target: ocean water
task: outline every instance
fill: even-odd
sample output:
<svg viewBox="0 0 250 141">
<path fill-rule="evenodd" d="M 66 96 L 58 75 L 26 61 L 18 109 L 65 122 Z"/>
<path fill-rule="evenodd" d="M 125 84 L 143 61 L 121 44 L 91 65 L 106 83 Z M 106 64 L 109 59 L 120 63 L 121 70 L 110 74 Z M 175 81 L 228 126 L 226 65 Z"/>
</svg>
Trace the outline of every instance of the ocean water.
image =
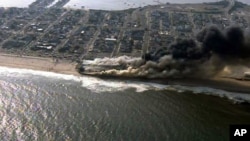
<svg viewBox="0 0 250 141">
<path fill-rule="evenodd" d="M 70 2 L 64 6 L 67 7 L 76 8 L 80 8 L 83 6 L 86 8 L 91 9 L 95 9 L 114 10 L 118 10 L 132 8 L 138 7 L 142 6 L 141 7 L 148 5 L 155 5 L 161 3 L 168 3 L 166 2 L 175 3 L 194 3 L 211 2 L 215 2 L 219 0 L 189 0 L 191 1 L 183 0 L 177 0 L 179 1 L 171 0 L 96 0 L 92 1 L 86 0 L 70 0 Z M 36 0 L 16 0 L 18 1 L 10 0 L 0 0 L 0 7 L 29 7 L 27 6 Z M 250 1 L 248 0 L 238 0 L 245 3 L 250 4 Z M 59 1 L 57 0 L 56 0 L 54 1 Z"/>
<path fill-rule="evenodd" d="M 83 6 L 88 9 L 95 9 L 114 10 L 119 10 L 132 8 L 143 7 L 149 5 L 151 5 L 164 4 L 168 2 L 173 3 L 195 3 L 210 2 L 214 2 L 218 0 L 193 0 L 189 1 L 185 0 L 180 0 L 176 1 L 172 0 L 101 0 L 94 1 L 76 0 L 71 0 L 70 2 L 65 5 L 65 7 L 80 8 Z"/>
<path fill-rule="evenodd" d="M 137 140 L 150 141 L 154 140 L 185 141 L 218 141 L 229 140 L 229 124 L 250 124 L 250 105 L 234 104 L 240 100 L 250 101 L 249 94 L 232 93 L 209 88 L 199 87 L 190 87 L 162 85 L 148 82 L 127 81 L 115 80 L 105 80 L 97 78 L 84 76 L 82 77 L 45 72 L 20 69 L 12 69 L 4 67 L 0 67 L 0 141 L 7 141 L 13 140 L 24 141 L 41 141 L 46 140 L 63 141 L 89 140 L 118 141 Z"/>
</svg>

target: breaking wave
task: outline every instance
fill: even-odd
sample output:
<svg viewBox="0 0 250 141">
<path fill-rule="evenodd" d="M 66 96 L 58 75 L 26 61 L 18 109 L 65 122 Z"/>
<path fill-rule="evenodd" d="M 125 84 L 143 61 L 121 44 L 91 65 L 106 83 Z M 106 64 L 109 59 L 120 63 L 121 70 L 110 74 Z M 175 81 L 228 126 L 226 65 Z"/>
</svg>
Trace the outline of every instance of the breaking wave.
<svg viewBox="0 0 250 141">
<path fill-rule="evenodd" d="M 177 85 L 166 85 L 147 82 L 143 82 L 126 80 L 106 80 L 94 77 L 86 76 L 79 76 L 60 74 L 52 72 L 39 71 L 35 70 L 25 69 L 20 69 L 4 67 L 0 67 L 0 75 L 16 77 L 27 77 L 27 75 L 41 76 L 46 77 L 53 79 L 57 79 L 68 80 L 72 81 L 79 82 L 81 86 L 88 89 L 91 91 L 96 93 L 111 92 L 121 91 L 129 89 L 135 89 L 137 93 L 138 92 L 142 92 L 152 90 L 163 90 L 179 92 L 180 93 L 191 92 L 195 94 L 204 94 L 209 95 L 216 96 L 229 99 L 235 103 L 244 103 L 242 102 L 250 103 L 250 94 L 231 92 L 225 91 L 223 90 L 206 87 L 193 87 Z"/>
</svg>

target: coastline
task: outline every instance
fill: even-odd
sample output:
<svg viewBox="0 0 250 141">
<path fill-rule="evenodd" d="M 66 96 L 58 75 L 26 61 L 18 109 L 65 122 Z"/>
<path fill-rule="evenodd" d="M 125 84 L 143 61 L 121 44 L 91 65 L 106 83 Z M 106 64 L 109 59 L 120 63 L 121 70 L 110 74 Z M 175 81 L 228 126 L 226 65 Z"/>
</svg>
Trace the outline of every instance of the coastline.
<svg viewBox="0 0 250 141">
<path fill-rule="evenodd" d="M 230 92 L 236 92 L 241 93 L 250 94 L 250 81 L 237 80 L 232 78 L 221 77 L 219 76 L 211 78 L 206 79 L 204 78 L 152 78 L 132 77 L 114 76 L 110 75 L 110 76 L 105 75 L 87 74 L 82 74 L 84 75 L 96 77 L 106 80 L 116 80 L 129 81 L 127 80 L 142 82 L 149 82 L 166 85 L 178 85 L 192 87 L 205 87 L 223 90 Z"/>
<path fill-rule="evenodd" d="M 58 60 L 51 58 L 40 57 L 26 56 L 17 55 L 9 54 L 4 54 L 0 53 L 0 66 L 8 67 L 12 68 L 27 69 L 37 70 L 51 72 L 66 74 L 74 75 L 78 76 L 80 75 L 76 70 L 75 68 L 76 64 L 75 62 L 71 62 L 66 60 Z"/>
<path fill-rule="evenodd" d="M 238 92 L 243 93 L 250 94 L 250 81 L 245 81 L 233 79 L 232 78 L 216 77 L 208 79 L 191 78 L 171 79 L 164 78 L 158 79 L 137 78 L 131 77 L 109 76 L 105 76 L 89 74 L 79 74 L 75 68 L 77 64 L 76 62 L 71 62 L 67 60 L 58 60 L 58 61 L 52 58 L 44 57 L 22 56 L 19 55 L 5 54 L 0 53 L 0 66 L 8 67 L 12 68 L 27 69 L 37 70 L 65 74 L 79 76 L 89 76 L 96 77 L 107 80 L 122 80 L 126 81 L 128 80 L 145 82 L 149 82 L 168 85 L 180 85 L 194 87 L 207 87 L 224 90 L 232 92 Z"/>
</svg>

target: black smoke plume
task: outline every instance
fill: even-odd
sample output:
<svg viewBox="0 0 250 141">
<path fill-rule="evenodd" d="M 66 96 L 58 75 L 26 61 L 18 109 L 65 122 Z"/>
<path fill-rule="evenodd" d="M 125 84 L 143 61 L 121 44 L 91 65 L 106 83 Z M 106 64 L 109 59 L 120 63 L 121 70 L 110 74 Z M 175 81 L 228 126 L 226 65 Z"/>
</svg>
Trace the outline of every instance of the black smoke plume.
<svg viewBox="0 0 250 141">
<path fill-rule="evenodd" d="M 231 27 L 227 29 L 224 31 L 219 30 L 217 27 L 213 26 L 212 27 L 206 28 L 200 32 L 197 36 L 197 41 L 201 42 L 204 53 L 208 53 L 210 52 L 219 56 L 225 59 L 231 59 L 229 60 L 238 59 L 242 59 L 249 58 L 250 56 L 250 45 L 245 43 L 245 38 L 244 33 L 242 29 L 238 27 Z"/>
<path fill-rule="evenodd" d="M 117 75 L 121 76 L 142 77 L 156 78 L 163 77 L 210 77 L 215 75 L 222 71 L 226 66 L 234 64 L 241 64 L 248 65 L 249 60 L 250 56 L 250 43 L 247 43 L 245 34 L 241 28 L 237 27 L 230 27 L 222 31 L 215 26 L 211 26 L 205 28 L 197 34 L 196 38 L 184 39 L 178 39 L 171 44 L 156 51 L 143 55 L 141 59 L 137 58 L 133 61 L 135 59 L 123 57 L 109 59 L 105 59 L 106 65 L 108 61 L 109 63 L 114 65 L 114 61 L 117 60 L 118 64 L 122 64 L 126 69 L 121 70 L 113 69 L 100 72 L 97 74 L 106 75 Z M 130 60 L 129 62 L 126 60 Z"/>
</svg>

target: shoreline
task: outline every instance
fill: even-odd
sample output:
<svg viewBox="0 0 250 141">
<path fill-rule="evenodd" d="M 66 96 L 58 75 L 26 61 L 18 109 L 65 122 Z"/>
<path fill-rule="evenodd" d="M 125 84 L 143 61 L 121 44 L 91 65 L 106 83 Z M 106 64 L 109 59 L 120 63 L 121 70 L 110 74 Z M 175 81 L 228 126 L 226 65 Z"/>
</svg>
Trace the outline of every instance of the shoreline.
<svg viewBox="0 0 250 141">
<path fill-rule="evenodd" d="M 192 87 L 205 87 L 223 90 L 230 92 L 236 92 L 241 93 L 250 94 L 250 81 L 236 80 L 236 79 L 221 77 L 216 77 L 207 79 L 201 78 L 153 78 L 133 77 L 115 76 L 109 75 L 111 76 L 104 75 L 88 74 L 84 74 L 82 75 L 97 77 L 101 79 L 108 80 L 121 80 L 128 81 L 128 80 L 140 82 L 149 82 L 166 85 L 178 85 Z"/>
<path fill-rule="evenodd" d="M 4 54 L 0 53 L 0 66 L 8 67 L 12 68 L 27 69 L 37 70 L 51 72 L 59 73 L 63 74 L 67 74 L 79 76 L 81 75 L 76 71 L 75 67 L 77 63 L 68 61 L 66 60 L 58 60 L 51 58 L 39 57 L 27 56 L 8 54 Z"/>
<path fill-rule="evenodd" d="M 165 78 L 161 78 L 151 79 L 135 77 L 108 76 L 104 76 L 91 74 L 79 74 L 75 68 L 77 64 L 76 62 L 71 62 L 67 60 L 57 60 L 52 58 L 44 57 L 23 56 L 19 55 L 7 54 L 0 53 L 0 66 L 8 67 L 12 68 L 27 69 L 38 70 L 42 71 L 58 73 L 79 76 L 88 76 L 97 77 L 106 80 L 122 80 L 126 81 L 128 80 L 142 82 L 149 82 L 167 85 L 178 85 L 194 87 L 207 87 L 212 88 L 219 89 L 232 92 L 238 92 L 243 93 L 250 94 L 250 81 L 246 81 L 238 80 L 230 78 L 216 77 L 208 79 L 190 78 L 169 79 Z"/>
<path fill-rule="evenodd" d="M 183 1 L 179 2 L 168 1 L 164 2 L 160 2 L 160 3 L 156 1 L 154 3 L 153 1 L 144 3 L 145 4 L 137 3 L 133 3 L 135 6 L 132 5 L 132 3 L 132 1 L 130 6 L 123 3 L 124 2 L 117 3 L 118 6 L 119 7 L 114 9 L 114 7 L 109 5 L 106 7 L 105 8 L 101 6 L 97 7 L 93 6 L 93 2 L 91 5 L 91 2 L 87 4 L 86 3 L 84 4 L 80 2 L 74 2 L 70 1 L 63 6 L 62 8 L 67 9 L 75 9 L 90 10 L 98 10 L 103 11 L 101 10 L 108 11 L 120 11 L 125 10 L 134 9 L 142 7 L 153 6 L 164 6 L 168 3 L 172 5 L 185 5 L 206 4 L 214 3 L 219 2 L 215 0 L 211 1 L 207 1 L 209 2 L 202 0 L 199 1 L 193 1 L 187 2 Z M 30 0 L 30 3 L 22 4 L 22 6 L 15 4 L 11 3 L 11 2 L 6 5 L 2 4 L 2 7 L 7 8 L 17 7 L 18 8 L 29 8 L 29 5 L 33 3 L 35 1 Z M 246 0 L 240 0 L 238 1 L 247 5 L 250 5 L 250 3 Z M 218 1 L 222 1 L 224 0 L 220 0 Z M 99 4 L 104 4 L 102 3 L 101 3 Z M 76 5 L 79 4 L 79 6 Z M 127 4 L 129 4 L 128 2 Z"/>
</svg>

